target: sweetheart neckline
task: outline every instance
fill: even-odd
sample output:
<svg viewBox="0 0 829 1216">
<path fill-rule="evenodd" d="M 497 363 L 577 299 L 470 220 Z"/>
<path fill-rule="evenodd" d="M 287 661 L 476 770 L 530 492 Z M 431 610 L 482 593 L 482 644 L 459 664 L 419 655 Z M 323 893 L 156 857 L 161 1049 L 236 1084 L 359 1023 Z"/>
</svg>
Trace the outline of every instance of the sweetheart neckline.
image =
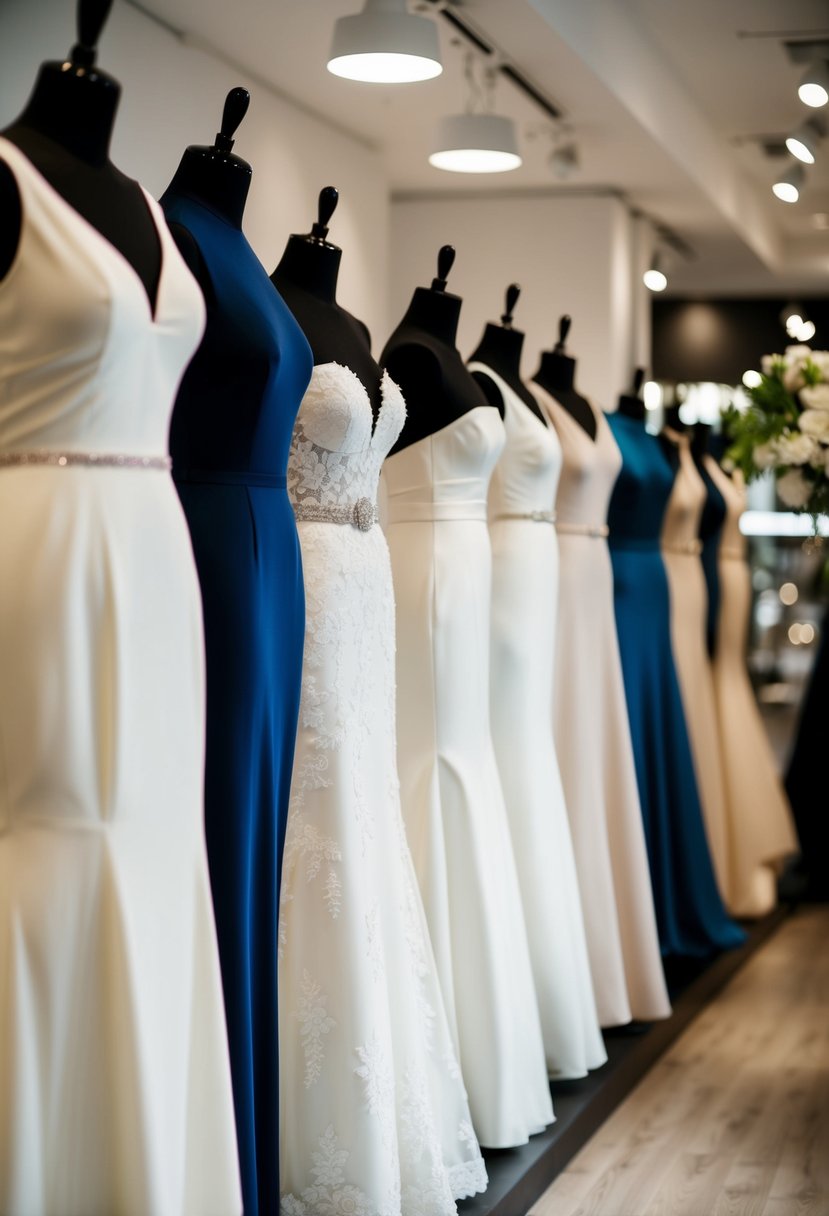
<svg viewBox="0 0 829 1216">
<path fill-rule="evenodd" d="M 399 397 L 403 400 L 402 393 L 399 387 L 385 368 L 381 369 L 380 390 L 380 406 L 375 419 L 371 403 L 371 397 L 367 388 L 359 376 L 351 367 L 336 360 L 329 360 L 322 363 L 314 364 L 311 376 L 312 381 L 317 370 L 329 369 L 333 367 L 339 368 L 348 373 L 361 389 L 371 416 L 369 447 L 373 444 L 376 435 L 387 404 L 387 388 L 390 384 L 395 388 Z"/>
</svg>

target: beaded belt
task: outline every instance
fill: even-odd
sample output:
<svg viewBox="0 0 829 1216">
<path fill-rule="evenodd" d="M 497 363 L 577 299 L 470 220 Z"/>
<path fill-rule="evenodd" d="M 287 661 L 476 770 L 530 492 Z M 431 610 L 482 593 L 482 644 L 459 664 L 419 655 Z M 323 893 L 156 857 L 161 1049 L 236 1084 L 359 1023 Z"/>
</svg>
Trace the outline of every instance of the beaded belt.
<svg viewBox="0 0 829 1216">
<path fill-rule="evenodd" d="M 350 524 L 362 531 L 369 531 L 378 520 L 378 508 L 368 497 L 361 497 L 351 506 L 339 506 L 310 503 L 294 503 L 294 510 L 297 521 L 320 522 L 339 524 Z"/>
<path fill-rule="evenodd" d="M 682 542 L 670 543 L 663 543 L 662 548 L 665 552 L 691 556 L 699 556 L 702 552 L 702 542 L 697 539 L 694 539 Z"/>
<path fill-rule="evenodd" d="M 75 466 L 149 469 L 169 471 L 173 465 L 169 456 L 141 456 L 70 451 L 64 452 L 45 450 L 0 452 L 0 468 L 23 467 L 38 465 L 62 468 Z"/>
<path fill-rule="evenodd" d="M 607 525 L 594 525 L 574 523 L 559 522 L 556 529 L 560 533 L 579 535 L 595 538 L 606 538 L 609 534 L 609 529 Z"/>
<path fill-rule="evenodd" d="M 552 524 L 556 522 L 556 515 L 555 511 L 549 511 L 538 510 L 527 512 L 505 512 L 499 513 L 493 516 L 493 521 L 504 520 L 528 520 L 538 522 L 544 522 Z"/>
</svg>

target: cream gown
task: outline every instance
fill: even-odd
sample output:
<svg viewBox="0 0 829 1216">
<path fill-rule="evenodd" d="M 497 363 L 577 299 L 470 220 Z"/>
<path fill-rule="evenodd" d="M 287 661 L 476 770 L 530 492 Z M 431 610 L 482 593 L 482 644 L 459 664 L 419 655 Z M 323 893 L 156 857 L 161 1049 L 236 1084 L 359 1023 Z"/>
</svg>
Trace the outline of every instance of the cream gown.
<svg viewBox="0 0 829 1216">
<path fill-rule="evenodd" d="M 279 971 L 280 1057 L 280 1175 L 283 1215 L 450 1216 L 456 1200 L 484 1190 L 487 1181 L 450 1035 L 401 813 L 395 751 L 394 612 L 388 550 L 380 527 L 330 522 L 323 513 L 361 504 L 372 514 L 381 463 L 403 425 L 406 410 L 400 392 L 387 375 L 382 380 L 382 405 L 373 432 L 370 399 L 355 373 L 340 364 L 316 365 L 295 424 L 288 467 L 288 492 L 296 510 L 306 586 L 306 625 L 300 713 L 282 876 Z"/>
<path fill-rule="evenodd" d="M 665 427 L 661 437 L 676 448 L 677 462 L 675 479 L 663 521 L 661 545 L 669 585 L 671 612 L 671 638 L 709 846 L 720 893 L 729 912 L 734 911 L 729 901 L 731 854 L 727 821 L 725 780 L 717 718 L 712 669 L 706 641 L 708 599 L 698 536 L 700 520 L 707 493 L 704 480 L 695 466 L 689 436 Z"/>
<path fill-rule="evenodd" d="M 49 185 L 19 150 L 0 138 L 0 154 L 15 175 L 24 219 L 16 261 L 0 288 L 0 1211 L 7 1216 L 237 1216 L 241 1209 L 229 1064 L 203 829 L 202 782 L 205 714 L 201 604 L 187 526 L 169 472 L 161 467 L 176 386 L 204 328 L 204 304 L 154 202 L 146 198 L 161 242 L 162 267 L 154 312 L 132 265 Z M 64 464 L 10 463 L 36 451 Z"/>
<path fill-rule="evenodd" d="M 746 543 L 738 524 L 745 507 L 745 489 L 739 469 L 730 478 L 710 455 L 706 455 L 706 468 L 725 500 L 727 512 L 718 555 L 720 586 L 720 608 L 713 674 L 725 779 L 730 865 L 726 898 L 729 909 L 738 917 L 762 916 L 776 905 L 776 879 L 783 858 L 799 849 L 791 812 L 774 760 L 746 667 L 746 643 L 751 601 L 750 571 L 746 556 Z"/>
<path fill-rule="evenodd" d="M 607 1061 L 593 991 L 574 855 L 553 734 L 552 703 L 556 639 L 549 620 L 555 620 L 558 596 L 558 542 L 553 524 L 555 495 L 561 466 L 561 448 L 554 428 L 540 420 L 498 374 L 482 363 L 470 363 L 469 371 L 486 374 L 499 389 L 505 408 L 506 445 L 494 470 L 488 495 L 493 562 L 490 707 L 493 739 L 507 808 L 526 921 L 549 1075 L 560 1078 L 579 1077 Z"/>
<path fill-rule="evenodd" d="M 607 505 L 622 459 L 604 416 L 596 410 L 596 440 L 548 393 L 534 383 L 533 390 L 555 427 L 562 447 L 563 463 L 556 503 L 561 572 L 557 623 L 554 704 L 555 737 L 577 864 L 592 975 L 600 1023 L 607 1028 L 635 1019 L 646 1021 L 668 1016 L 670 1007 L 661 960 L 615 623 L 612 569 L 606 539 Z"/>
<path fill-rule="evenodd" d="M 496 408 L 479 406 L 385 460 L 388 530 L 397 614 L 398 751 L 404 818 L 425 906 L 446 1004 L 457 1038 L 461 1067 L 469 1094 L 474 1127 L 482 1145 L 506 1148 L 523 1143 L 553 1119 L 543 1045 L 523 912 L 507 818 L 490 731 L 489 686 L 491 559 L 486 500 L 490 475 L 505 443 L 504 427 Z"/>
</svg>

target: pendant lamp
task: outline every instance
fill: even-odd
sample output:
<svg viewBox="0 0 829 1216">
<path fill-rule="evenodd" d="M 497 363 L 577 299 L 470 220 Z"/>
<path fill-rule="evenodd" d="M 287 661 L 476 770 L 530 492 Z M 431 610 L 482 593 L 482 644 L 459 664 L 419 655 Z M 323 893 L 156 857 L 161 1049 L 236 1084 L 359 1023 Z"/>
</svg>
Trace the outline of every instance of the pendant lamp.
<svg viewBox="0 0 829 1216">
<path fill-rule="evenodd" d="M 445 116 L 440 122 L 429 161 L 434 167 L 448 171 L 466 173 L 493 173 L 509 171 L 518 168 L 523 162 L 518 150 L 514 123 L 509 118 L 489 113 L 480 114 L 464 113 Z"/>
<path fill-rule="evenodd" d="M 406 83 L 434 78 L 442 72 L 437 27 L 432 19 L 407 13 L 406 0 L 367 0 L 360 14 L 339 18 L 335 25 L 328 70 L 339 77 L 371 83 Z"/>
</svg>

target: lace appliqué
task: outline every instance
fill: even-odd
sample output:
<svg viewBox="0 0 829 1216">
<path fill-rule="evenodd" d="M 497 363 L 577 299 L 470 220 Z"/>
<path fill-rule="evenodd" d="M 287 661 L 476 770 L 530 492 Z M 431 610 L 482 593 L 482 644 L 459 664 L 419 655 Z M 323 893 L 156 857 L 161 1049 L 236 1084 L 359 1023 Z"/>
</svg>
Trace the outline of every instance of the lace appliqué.
<svg viewBox="0 0 829 1216">
<path fill-rule="evenodd" d="M 301 995 L 296 1016 L 300 1024 L 300 1032 L 305 1059 L 305 1087 L 309 1088 L 318 1081 L 321 1075 L 324 1058 L 323 1038 L 337 1025 L 336 1021 L 328 1014 L 327 1007 L 328 998 L 319 985 L 315 983 L 307 971 L 304 971 L 301 987 Z"/>
</svg>

